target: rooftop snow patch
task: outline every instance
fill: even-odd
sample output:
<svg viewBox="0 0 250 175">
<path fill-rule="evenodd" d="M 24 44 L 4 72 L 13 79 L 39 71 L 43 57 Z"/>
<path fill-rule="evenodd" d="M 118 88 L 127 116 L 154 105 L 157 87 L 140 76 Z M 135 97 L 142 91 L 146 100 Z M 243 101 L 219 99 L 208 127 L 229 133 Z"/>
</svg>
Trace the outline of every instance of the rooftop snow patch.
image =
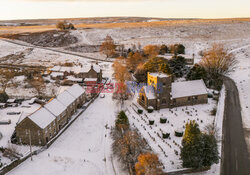
<svg viewBox="0 0 250 175">
<path fill-rule="evenodd" d="M 61 68 L 61 66 L 55 66 L 49 70 L 53 71 L 51 72 L 59 72 Z"/>
<path fill-rule="evenodd" d="M 150 75 L 155 77 L 164 78 L 169 77 L 169 75 L 164 73 L 149 73 Z"/>
<path fill-rule="evenodd" d="M 207 91 L 207 89 L 203 80 L 192 80 L 194 81 L 190 81 L 178 82 L 172 83 L 172 90 L 171 95 L 172 93 L 172 98 L 177 98 L 193 96 L 201 95 L 209 93 Z"/>
<path fill-rule="evenodd" d="M 146 86 L 143 86 L 143 88 L 145 92 L 147 98 L 150 99 L 156 99 L 154 87 L 152 86 L 148 86 L 150 85 Z"/>
<path fill-rule="evenodd" d="M 72 69 L 71 67 L 61 67 L 60 72 L 66 72 L 70 73 Z"/>
<path fill-rule="evenodd" d="M 93 81 L 97 81 L 97 78 L 85 78 L 84 80 L 85 82 L 89 82 L 90 80 L 90 82 Z"/>
<path fill-rule="evenodd" d="M 65 91 L 64 91 L 57 96 L 57 100 L 63 104 L 63 105 L 67 107 L 72 104 L 75 100 L 76 98 L 70 94 L 66 89 Z"/>
<path fill-rule="evenodd" d="M 36 124 L 42 129 L 46 128 L 49 124 L 55 120 L 55 116 L 46 109 L 45 108 L 41 108 L 29 116 L 27 117 L 31 120 Z"/>
<path fill-rule="evenodd" d="M 78 98 L 85 93 L 85 91 L 80 85 L 76 84 L 74 84 L 74 85 L 67 89 L 67 90 L 70 94 L 76 98 Z"/>
<path fill-rule="evenodd" d="M 65 106 L 60 102 L 56 99 L 53 99 L 53 100 L 46 104 L 44 107 L 54 115 L 57 116 L 61 115 L 66 109 L 66 106 Z"/>
</svg>

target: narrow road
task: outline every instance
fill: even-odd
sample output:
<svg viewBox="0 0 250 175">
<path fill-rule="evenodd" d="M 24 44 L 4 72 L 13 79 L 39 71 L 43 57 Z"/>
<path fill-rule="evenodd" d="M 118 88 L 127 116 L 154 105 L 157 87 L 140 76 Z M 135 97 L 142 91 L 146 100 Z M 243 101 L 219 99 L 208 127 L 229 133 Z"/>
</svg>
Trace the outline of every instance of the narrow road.
<svg viewBox="0 0 250 175">
<path fill-rule="evenodd" d="M 107 62 L 111 62 L 111 63 L 114 61 L 110 60 L 104 60 L 100 59 L 87 56 L 82 55 L 77 53 L 71 53 L 73 52 L 59 50 L 45 47 L 35 46 L 27 43 L 27 44 L 17 42 L 14 40 L 12 40 L 4 38 L 0 38 L 0 40 L 13 44 L 25 47 L 34 48 L 36 48 L 50 51 L 64 54 L 75 56 L 91 60 L 96 61 Z"/>
<path fill-rule="evenodd" d="M 248 158 L 248 151 L 246 143 L 244 136 L 244 131 L 242 123 L 241 110 L 239 96 L 237 88 L 234 82 L 229 78 L 224 78 L 224 82 L 226 89 L 225 109 L 224 113 L 223 130 L 224 137 L 223 138 L 223 149 L 222 164 L 222 168 L 221 175 L 250 175 L 250 162 Z"/>
</svg>

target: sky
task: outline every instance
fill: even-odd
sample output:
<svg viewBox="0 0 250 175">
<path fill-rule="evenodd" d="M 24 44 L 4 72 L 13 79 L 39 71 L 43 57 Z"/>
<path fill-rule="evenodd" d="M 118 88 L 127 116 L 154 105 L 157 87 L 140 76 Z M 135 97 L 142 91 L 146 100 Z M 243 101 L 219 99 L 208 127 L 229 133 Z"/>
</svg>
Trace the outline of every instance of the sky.
<svg viewBox="0 0 250 175">
<path fill-rule="evenodd" d="M 19 19 L 35 19 L 58 18 L 95 17 L 120 16 L 156 17 L 169 18 L 221 18 L 244 17 L 250 17 L 250 0 L 0 0 L 0 20 Z"/>
</svg>

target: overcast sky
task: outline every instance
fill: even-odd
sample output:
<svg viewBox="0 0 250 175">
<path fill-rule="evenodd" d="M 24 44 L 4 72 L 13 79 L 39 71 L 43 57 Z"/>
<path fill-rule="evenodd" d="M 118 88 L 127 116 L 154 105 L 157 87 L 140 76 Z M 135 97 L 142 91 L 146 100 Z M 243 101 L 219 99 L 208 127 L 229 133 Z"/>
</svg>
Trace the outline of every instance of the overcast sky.
<svg viewBox="0 0 250 175">
<path fill-rule="evenodd" d="M 177 18 L 220 18 L 243 17 L 250 17 L 250 0 L 0 0 L 0 20 L 13 19 L 26 19 L 49 18 L 58 18 L 81 17 L 94 17 L 117 16 L 129 16 L 152 17 Z"/>
</svg>

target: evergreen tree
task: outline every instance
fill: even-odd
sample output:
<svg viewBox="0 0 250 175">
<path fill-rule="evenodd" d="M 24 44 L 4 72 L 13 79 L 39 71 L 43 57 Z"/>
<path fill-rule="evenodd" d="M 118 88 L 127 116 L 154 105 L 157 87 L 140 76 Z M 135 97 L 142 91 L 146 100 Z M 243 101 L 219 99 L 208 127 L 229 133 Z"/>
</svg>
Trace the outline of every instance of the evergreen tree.
<svg viewBox="0 0 250 175">
<path fill-rule="evenodd" d="M 218 163 L 219 158 L 218 153 L 218 147 L 215 136 L 211 134 L 209 134 L 201 133 L 197 123 L 194 122 L 196 121 L 193 121 L 187 124 L 186 123 L 186 128 L 182 143 L 181 154 L 181 158 L 183 162 L 183 167 L 192 168 L 200 168 L 210 166 L 214 163 Z"/>
</svg>

